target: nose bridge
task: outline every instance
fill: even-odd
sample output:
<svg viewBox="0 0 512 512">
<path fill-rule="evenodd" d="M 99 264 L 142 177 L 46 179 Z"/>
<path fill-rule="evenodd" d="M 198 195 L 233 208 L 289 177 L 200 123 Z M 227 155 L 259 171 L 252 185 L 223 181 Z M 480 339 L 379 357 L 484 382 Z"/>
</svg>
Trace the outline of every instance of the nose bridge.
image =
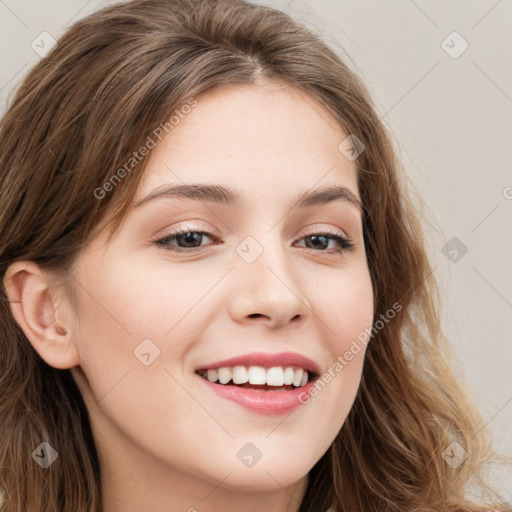
<svg viewBox="0 0 512 512">
<path fill-rule="evenodd" d="M 290 248 L 285 247 L 279 236 L 279 231 L 276 229 L 269 232 L 262 227 L 257 233 L 247 236 L 235 249 L 239 260 L 236 264 L 238 277 L 237 292 L 233 298 L 234 310 L 239 317 L 263 315 L 272 319 L 274 323 L 281 323 L 290 320 L 298 315 L 304 315 L 309 308 L 309 304 L 303 292 L 302 285 L 297 273 L 293 271 L 290 255 Z"/>
<path fill-rule="evenodd" d="M 278 229 L 266 230 L 263 226 L 258 232 L 248 236 L 237 246 L 236 251 L 242 261 L 237 265 L 243 272 L 248 274 L 247 279 L 257 286 L 260 285 L 274 287 L 280 280 L 277 276 L 286 281 L 289 287 L 296 279 L 292 270 L 291 265 L 289 250 L 283 243 L 279 235 Z"/>
</svg>

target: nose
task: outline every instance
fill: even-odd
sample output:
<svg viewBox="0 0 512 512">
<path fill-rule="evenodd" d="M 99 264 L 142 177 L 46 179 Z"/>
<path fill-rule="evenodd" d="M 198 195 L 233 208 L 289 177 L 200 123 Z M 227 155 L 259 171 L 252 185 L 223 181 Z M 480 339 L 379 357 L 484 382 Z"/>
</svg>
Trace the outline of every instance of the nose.
<svg viewBox="0 0 512 512">
<path fill-rule="evenodd" d="M 250 323 L 259 322 L 274 330 L 291 322 L 299 324 L 310 314 L 311 308 L 303 289 L 299 273 L 295 271 L 290 260 L 289 250 L 274 242 L 273 247 L 269 247 L 270 243 L 266 244 L 262 253 L 251 264 L 236 256 L 240 260 L 236 262 L 233 278 L 236 282 L 232 289 L 231 298 L 229 303 L 231 317 L 238 323 Z"/>
</svg>

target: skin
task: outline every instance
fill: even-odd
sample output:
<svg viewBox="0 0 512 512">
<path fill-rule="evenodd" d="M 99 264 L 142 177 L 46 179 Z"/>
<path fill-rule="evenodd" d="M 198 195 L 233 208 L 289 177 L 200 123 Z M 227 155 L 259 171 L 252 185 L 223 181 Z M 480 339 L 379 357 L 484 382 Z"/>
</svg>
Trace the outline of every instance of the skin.
<svg viewBox="0 0 512 512">
<path fill-rule="evenodd" d="M 297 511 L 307 484 L 307 473 L 330 446 L 350 411 L 359 385 L 364 359 L 364 347 L 319 394 L 289 414 L 273 416 L 256 413 L 213 394 L 193 371 L 200 365 L 252 352 L 296 352 L 313 359 L 325 373 L 373 320 L 373 293 L 364 247 L 361 212 L 344 200 L 307 208 L 293 208 L 300 192 L 326 185 L 344 185 L 358 197 L 356 167 L 337 148 L 347 135 L 330 113 L 310 96 L 293 87 L 261 82 L 251 86 L 223 86 L 197 96 L 198 104 L 152 152 L 134 202 L 163 184 L 214 183 L 243 191 L 246 199 L 239 208 L 183 198 L 159 198 L 131 210 L 111 243 L 106 243 L 107 230 L 102 230 L 82 249 L 71 272 L 75 302 L 57 285 L 53 275 L 27 260 L 9 266 L 4 283 L 12 303 L 13 314 L 36 350 L 47 363 L 59 369 L 70 368 L 88 408 L 102 468 L 105 512 L 166 511 Z M 181 227 L 214 234 L 198 238 L 199 251 L 178 254 L 153 243 Z M 329 238 L 328 247 L 307 245 L 309 235 L 341 231 L 355 243 L 352 250 L 337 253 L 338 242 Z M 148 337 L 160 349 L 160 356 L 146 367 L 133 352 Z M 263 456 L 252 468 L 246 468 L 235 455 L 248 442 L 254 443 Z M 234 250 L 249 235 L 264 251 L 249 264 Z"/>
</svg>

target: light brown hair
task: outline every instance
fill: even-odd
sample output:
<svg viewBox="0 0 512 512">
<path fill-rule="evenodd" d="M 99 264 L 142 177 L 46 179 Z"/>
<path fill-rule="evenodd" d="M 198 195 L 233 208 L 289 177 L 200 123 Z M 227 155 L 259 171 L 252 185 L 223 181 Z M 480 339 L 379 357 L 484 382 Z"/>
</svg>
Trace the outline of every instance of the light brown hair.
<svg viewBox="0 0 512 512">
<path fill-rule="evenodd" d="M 117 230 L 138 187 L 147 160 L 143 160 L 100 201 L 94 194 L 172 113 L 192 97 L 222 84 L 252 84 L 259 78 L 295 84 L 329 109 L 347 133 L 355 135 L 366 147 L 357 160 L 358 188 L 364 207 L 364 239 L 373 287 L 376 320 L 397 302 L 403 306 L 399 314 L 376 333 L 368 346 L 360 388 L 353 406 L 337 438 L 309 473 L 309 485 L 299 511 L 322 512 L 332 505 L 342 512 L 511 511 L 494 493 L 491 506 L 468 502 L 463 492 L 470 479 L 479 479 L 481 465 L 492 455 L 482 422 L 451 370 L 449 347 L 440 326 L 438 293 L 425 250 L 423 233 L 389 135 L 377 116 L 370 97 L 359 78 L 319 37 L 283 12 L 237 0 L 138 0 L 105 8 L 75 23 L 59 40 L 55 49 L 35 66 L 21 84 L 0 125 L 0 275 L 16 260 L 31 260 L 59 276 L 72 297 L 74 284 L 69 272 L 81 248 L 101 224 Z M 6 512 L 101 511 L 101 474 L 87 411 L 70 371 L 51 368 L 38 356 L 14 318 L 3 286 L 0 308 L 0 485 L 6 490 Z M 59 453 L 58 461 L 43 472 L 29 455 L 43 441 L 48 441 Z M 443 451 L 455 440 L 468 452 L 468 459 L 455 470 L 442 458 Z"/>
</svg>

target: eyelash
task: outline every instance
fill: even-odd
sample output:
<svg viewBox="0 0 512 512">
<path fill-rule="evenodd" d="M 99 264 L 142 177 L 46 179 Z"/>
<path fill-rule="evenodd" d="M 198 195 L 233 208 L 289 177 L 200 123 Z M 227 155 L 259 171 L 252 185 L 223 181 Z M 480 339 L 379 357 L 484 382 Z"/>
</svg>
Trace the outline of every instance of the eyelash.
<svg viewBox="0 0 512 512">
<path fill-rule="evenodd" d="M 218 240 L 211 233 L 203 231 L 185 228 L 178 230 L 170 233 L 164 237 L 153 241 L 153 243 L 167 250 L 180 253 L 191 253 L 196 252 L 204 247 L 204 246 L 190 248 L 181 248 L 168 243 L 169 239 L 174 239 L 182 235 L 189 233 L 193 233 L 207 236 L 214 240 L 216 240 L 214 246 L 219 244 Z M 340 247 L 336 249 L 315 251 L 315 249 L 310 249 L 316 252 L 333 253 L 344 253 L 355 248 L 355 245 L 351 239 L 344 234 L 331 232 L 319 232 L 307 235 L 301 238 L 300 240 L 318 235 L 335 240 L 339 243 Z"/>
</svg>

